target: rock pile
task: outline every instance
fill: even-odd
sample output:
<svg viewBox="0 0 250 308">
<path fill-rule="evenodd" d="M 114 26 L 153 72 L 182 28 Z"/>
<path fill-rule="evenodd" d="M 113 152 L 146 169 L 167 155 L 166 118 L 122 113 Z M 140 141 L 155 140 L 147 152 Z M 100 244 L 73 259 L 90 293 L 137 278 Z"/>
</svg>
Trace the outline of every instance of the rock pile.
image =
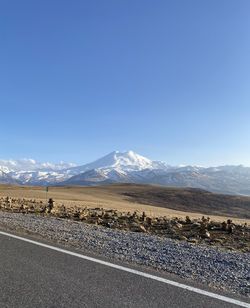
<svg viewBox="0 0 250 308">
<path fill-rule="evenodd" d="M 32 213 L 40 215 L 44 215 L 84 222 L 90 224 L 100 225 L 109 228 L 135 232 L 147 233 L 189 242 L 194 244 L 201 243 L 208 245 L 224 247 L 229 250 L 239 250 L 243 252 L 250 252 L 250 227 L 246 224 L 236 224 L 230 219 L 221 223 L 212 220 L 208 217 L 203 217 L 199 219 L 192 219 L 187 215 L 185 220 L 181 218 L 153 217 L 147 216 L 145 212 L 141 213 L 137 212 L 120 212 L 116 210 L 100 208 L 86 208 L 77 207 L 67 208 L 62 204 L 54 205 L 54 201 L 50 198 L 48 204 L 41 201 L 22 199 L 15 199 L 7 197 L 5 198 L 0 198 L 0 209 L 6 211 L 27 214 Z"/>
<path fill-rule="evenodd" d="M 53 200 L 49 198 L 48 204 L 47 204 L 42 201 L 38 201 L 34 199 L 29 199 L 13 198 L 8 197 L 4 198 L 0 198 L 0 209 L 2 210 L 25 214 L 32 213 L 41 213 L 39 214 L 46 213 L 50 213 L 53 207 Z"/>
</svg>

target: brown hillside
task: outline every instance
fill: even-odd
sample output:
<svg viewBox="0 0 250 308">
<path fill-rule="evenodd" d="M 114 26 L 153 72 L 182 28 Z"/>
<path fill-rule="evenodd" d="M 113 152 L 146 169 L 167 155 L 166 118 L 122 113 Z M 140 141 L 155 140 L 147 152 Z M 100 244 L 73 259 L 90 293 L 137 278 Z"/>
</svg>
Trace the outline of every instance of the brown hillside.
<svg viewBox="0 0 250 308">
<path fill-rule="evenodd" d="M 156 215 L 179 216 L 184 216 L 190 213 L 194 217 L 200 214 L 221 217 L 233 217 L 241 219 L 250 219 L 250 197 L 236 196 L 217 194 L 197 189 L 185 188 L 170 188 L 158 186 L 127 184 L 112 185 L 93 187 L 82 187 L 78 186 L 72 187 L 50 187 L 48 196 L 52 198 L 59 203 L 63 203 L 67 206 L 99 207 L 117 209 L 121 211 L 145 211 L 149 214 Z M 44 187 L 14 186 L 8 185 L 0 185 L 0 196 L 7 196 L 21 198 L 31 198 L 44 200 L 46 195 Z"/>
</svg>

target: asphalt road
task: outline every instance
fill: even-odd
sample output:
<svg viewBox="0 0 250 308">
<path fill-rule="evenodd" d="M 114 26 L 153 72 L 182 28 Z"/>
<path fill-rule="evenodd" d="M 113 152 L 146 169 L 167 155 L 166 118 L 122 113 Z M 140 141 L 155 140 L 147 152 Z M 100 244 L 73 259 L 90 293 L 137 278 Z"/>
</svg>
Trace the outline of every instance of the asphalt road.
<svg viewBox="0 0 250 308">
<path fill-rule="evenodd" d="M 238 305 L 227 303 L 223 301 L 186 290 L 164 283 L 155 280 L 83 259 L 61 252 L 42 247 L 0 234 L 0 308 L 18 307 L 25 308 L 48 307 L 52 308 L 67 307 L 106 307 L 110 308 L 119 307 L 170 307 L 183 307 L 188 308 L 195 307 L 224 308 L 239 307 Z M 244 297 L 242 301 L 247 302 Z M 167 275 L 162 277 L 169 278 Z"/>
</svg>

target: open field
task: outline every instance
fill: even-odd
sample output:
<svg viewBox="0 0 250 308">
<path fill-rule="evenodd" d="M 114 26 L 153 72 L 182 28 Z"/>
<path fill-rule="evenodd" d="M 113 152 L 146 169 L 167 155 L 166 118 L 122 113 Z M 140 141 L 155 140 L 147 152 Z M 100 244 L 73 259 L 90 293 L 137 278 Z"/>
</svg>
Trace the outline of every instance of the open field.
<svg viewBox="0 0 250 308">
<path fill-rule="evenodd" d="M 250 228 L 249 209 L 249 198 L 238 197 L 214 194 L 202 190 L 192 189 L 167 188 L 158 186 L 121 184 L 95 187 L 50 187 L 48 196 L 51 202 L 46 202 L 46 192 L 44 187 L 29 187 L 3 186 L 0 195 L 0 207 L 1 213 L 13 213 L 23 216 L 27 214 L 45 217 L 49 219 L 53 217 L 89 224 L 93 224 L 112 229 L 117 229 L 125 231 L 140 232 L 203 245 L 216 246 L 228 250 L 238 250 L 247 254 L 250 250 Z"/>
<path fill-rule="evenodd" d="M 234 218 L 234 221 L 250 223 L 250 198 L 244 197 L 214 194 L 199 190 L 193 189 L 165 188 L 165 187 L 145 185 L 119 184 L 121 185 L 112 185 L 96 187 L 50 187 L 48 197 L 53 198 L 57 204 L 63 204 L 67 207 L 73 207 L 73 206 L 93 208 L 100 207 L 107 209 L 116 209 L 120 211 L 145 211 L 147 215 L 153 216 L 182 217 L 188 215 L 193 218 L 201 217 L 202 214 L 210 216 L 213 220 L 222 221 L 229 218 Z M 8 185 L 0 185 L 0 197 L 8 196 L 18 198 L 30 198 L 38 200 L 45 200 L 46 196 L 45 187 L 12 186 Z"/>
</svg>

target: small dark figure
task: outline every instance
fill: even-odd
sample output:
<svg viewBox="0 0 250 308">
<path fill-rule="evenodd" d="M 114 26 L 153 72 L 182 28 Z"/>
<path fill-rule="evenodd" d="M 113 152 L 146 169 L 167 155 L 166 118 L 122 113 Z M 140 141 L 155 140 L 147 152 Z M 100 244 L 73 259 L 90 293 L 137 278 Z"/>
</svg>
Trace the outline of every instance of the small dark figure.
<svg viewBox="0 0 250 308">
<path fill-rule="evenodd" d="M 233 223 L 232 224 L 232 220 L 228 219 L 227 222 L 227 229 L 229 234 L 232 234 L 235 227 Z"/>
<path fill-rule="evenodd" d="M 53 208 L 53 206 L 54 202 L 52 198 L 51 197 L 48 201 L 47 209 L 47 213 L 51 213 L 51 211 Z"/>
</svg>

